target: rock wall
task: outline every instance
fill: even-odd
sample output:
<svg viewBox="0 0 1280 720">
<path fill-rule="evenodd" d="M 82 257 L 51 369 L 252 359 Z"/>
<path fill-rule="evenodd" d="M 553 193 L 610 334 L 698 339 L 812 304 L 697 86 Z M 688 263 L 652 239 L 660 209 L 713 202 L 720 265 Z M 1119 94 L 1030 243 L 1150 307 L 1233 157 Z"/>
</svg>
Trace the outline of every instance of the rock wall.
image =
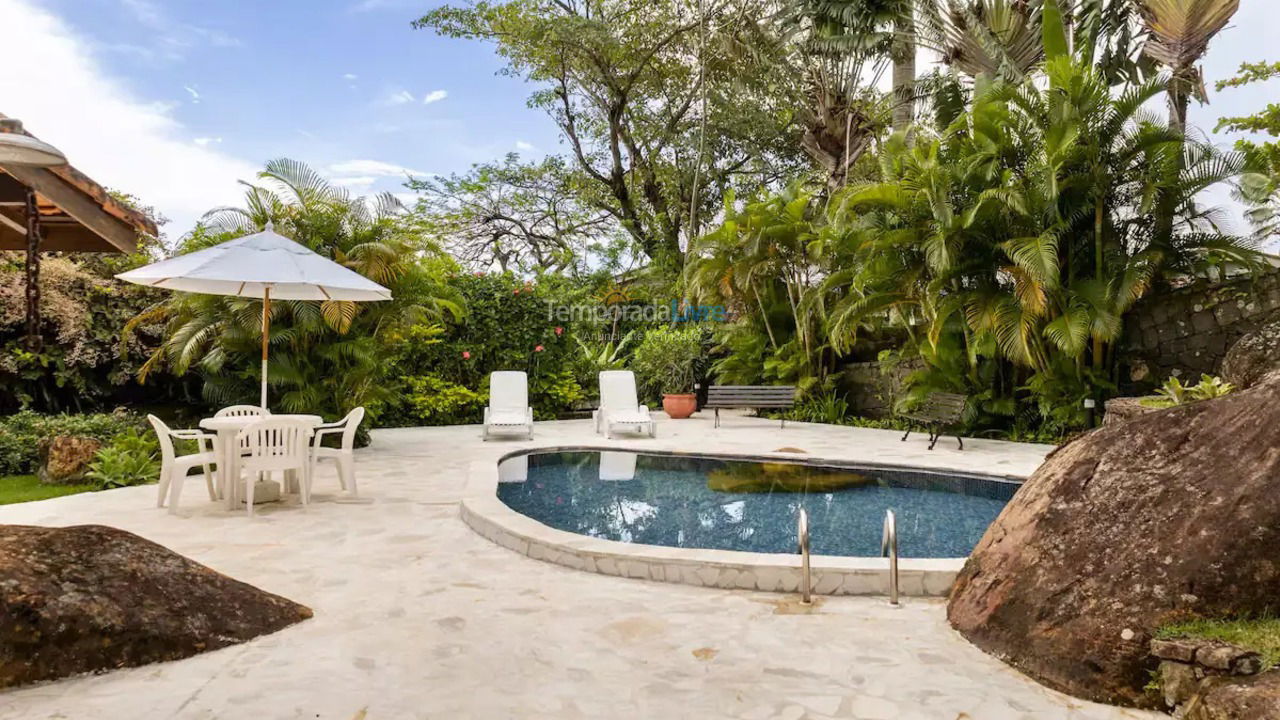
<svg viewBox="0 0 1280 720">
<path fill-rule="evenodd" d="M 1170 375 L 1176 374 L 1183 378 L 1198 379 L 1201 374 L 1217 374 L 1228 349 L 1242 336 L 1257 330 L 1269 321 L 1280 317 L 1280 269 L 1273 269 L 1259 275 L 1213 285 L 1198 283 L 1144 299 L 1126 317 L 1124 352 L 1132 381 L 1158 383 Z"/>
<path fill-rule="evenodd" d="M 920 363 L 908 361 L 889 366 L 877 361 L 847 364 L 842 368 L 839 377 L 839 386 L 844 391 L 851 412 L 864 417 L 883 418 L 893 415 L 893 407 L 903 388 L 903 382 L 908 375 L 921 367 Z"/>
<path fill-rule="evenodd" d="M 1225 642 L 1190 639 L 1172 639 L 1151 641 L 1151 656 L 1159 663 L 1156 676 L 1165 705 L 1176 717 L 1186 720 L 1280 720 L 1280 670 L 1258 676 L 1264 662 L 1258 653 Z"/>
</svg>

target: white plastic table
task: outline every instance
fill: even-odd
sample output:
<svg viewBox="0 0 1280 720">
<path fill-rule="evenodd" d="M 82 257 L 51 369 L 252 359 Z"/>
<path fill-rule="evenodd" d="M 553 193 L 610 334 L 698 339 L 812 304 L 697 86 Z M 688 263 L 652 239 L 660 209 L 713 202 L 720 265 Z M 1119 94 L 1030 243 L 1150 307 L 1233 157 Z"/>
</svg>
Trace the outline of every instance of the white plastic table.
<svg viewBox="0 0 1280 720">
<path fill-rule="evenodd" d="M 299 420 L 310 424 L 313 428 L 323 423 L 323 418 L 317 415 L 297 414 L 274 414 L 259 416 L 234 416 L 207 418 L 200 421 L 198 426 L 216 433 L 215 446 L 214 450 L 218 469 L 218 481 L 222 491 L 224 501 L 230 510 L 236 507 L 235 479 L 239 478 L 239 452 L 237 442 L 237 434 L 246 427 L 256 422 L 266 419 L 278 419 Z M 261 481 L 255 487 L 255 498 L 268 498 L 279 495 L 270 491 L 264 492 L 263 486 L 268 484 L 275 485 L 273 481 Z"/>
</svg>

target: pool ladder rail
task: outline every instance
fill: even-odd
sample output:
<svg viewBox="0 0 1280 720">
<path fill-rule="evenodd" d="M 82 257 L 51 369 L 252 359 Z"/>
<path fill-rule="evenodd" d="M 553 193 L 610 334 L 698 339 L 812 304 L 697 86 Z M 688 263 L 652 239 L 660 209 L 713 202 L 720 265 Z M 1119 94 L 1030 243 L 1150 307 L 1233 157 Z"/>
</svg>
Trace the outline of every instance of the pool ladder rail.
<svg viewBox="0 0 1280 720">
<path fill-rule="evenodd" d="M 800 508 L 797 517 L 797 524 L 798 550 L 801 557 L 801 573 L 800 588 L 802 596 L 801 601 L 802 605 L 812 605 L 812 591 L 810 565 L 810 540 L 808 516 L 807 512 L 804 508 Z"/>
<path fill-rule="evenodd" d="M 898 543 L 896 529 L 896 519 L 893 510 L 887 510 L 883 527 L 881 551 L 882 557 L 887 556 L 889 560 L 889 604 L 894 607 L 900 607 L 899 596 L 898 551 Z"/>
<path fill-rule="evenodd" d="M 892 510 L 887 510 L 883 527 L 881 551 L 883 557 L 887 556 L 889 560 L 888 576 L 889 584 L 889 604 L 894 607 L 901 607 L 899 595 L 898 548 L 896 528 L 896 517 Z M 810 539 L 808 515 L 806 509 L 800 508 L 797 515 L 797 529 L 798 551 L 801 556 L 801 573 L 800 588 L 802 597 L 800 602 L 805 605 L 812 605 L 812 590 L 810 564 Z"/>
</svg>

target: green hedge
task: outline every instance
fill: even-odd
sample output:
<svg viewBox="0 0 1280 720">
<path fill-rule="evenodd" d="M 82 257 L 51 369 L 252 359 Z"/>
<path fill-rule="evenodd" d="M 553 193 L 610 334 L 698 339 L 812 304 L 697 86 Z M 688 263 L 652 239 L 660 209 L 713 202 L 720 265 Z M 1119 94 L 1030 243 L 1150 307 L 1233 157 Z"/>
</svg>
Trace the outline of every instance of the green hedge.
<svg viewBox="0 0 1280 720">
<path fill-rule="evenodd" d="M 388 362 L 388 380 L 397 391 L 378 421 L 383 427 L 479 423 L 488 400 L 488 376 L 497 370 L 522 370 L 528 373 L 530 402 L 538 419 L 552 419 L 585 397 L 572 372 L 578 350 L 567 325 L 549 317 L 549 292 L 512 274 L 475 274 L 452 275 L 447 282 L 464 298 L 468 313 L 461 321 L 446 326 L 422 325 L 412 328 L 394 343 Z"/>
<path fill-rule="evenodd" d="M 58 435 L 93 437 L 105 443 L 109 443 L 120 434 L 130 430 L 149 431 L 144 418 L 136 414 L 118 411 L 113 413 L 43 415 L 29 411 L 23 411 L 0 419 L 0 475 L 21 475 L 34 473 L 38 464 L 39 444 L 42 439 Z"/>
</svg>

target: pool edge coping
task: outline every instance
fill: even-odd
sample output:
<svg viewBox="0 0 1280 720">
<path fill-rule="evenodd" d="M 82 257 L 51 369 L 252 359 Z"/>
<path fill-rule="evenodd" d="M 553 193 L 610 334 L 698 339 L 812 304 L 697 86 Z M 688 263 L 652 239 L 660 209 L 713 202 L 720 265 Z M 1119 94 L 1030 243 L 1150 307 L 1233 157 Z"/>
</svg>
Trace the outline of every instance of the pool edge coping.
<svg viewBox="0 0 1280 720">
<path fill-rule="evenodd" d="M 680 548 L 614 541 L 558 530 L 513 510 L 497 497 L 500 461 L 528 454 L 570 451 L 616 451 L 673 456 L 688 456 L 761 461 L 785 461 L 832 467 L 879 467 L 938 473 L 947 472 L 1018 483 L 1026 479 L 1012 474 L 994 475 L 966 471 L 862 461 L 836 460 L 786 453 L 743 454 L 640 449 L 575 444 L 519 448 L 470 463 L 460 507 L 460 517 L 474 532 L 499 545 L 532 558 L 580 570 L 614 576 L 708 587 L 790 593 L 799 592 L 800 576 L 799 555 L 708 549 Z M 811 555 L 812 592 L 822 595 L 884 595 L 888 593 L 888 560 L 884 558 Z M 902 596 L 945 597 L 967 558 L 903 558 L 899 560 L 899 585 Z"/>
</svg>

